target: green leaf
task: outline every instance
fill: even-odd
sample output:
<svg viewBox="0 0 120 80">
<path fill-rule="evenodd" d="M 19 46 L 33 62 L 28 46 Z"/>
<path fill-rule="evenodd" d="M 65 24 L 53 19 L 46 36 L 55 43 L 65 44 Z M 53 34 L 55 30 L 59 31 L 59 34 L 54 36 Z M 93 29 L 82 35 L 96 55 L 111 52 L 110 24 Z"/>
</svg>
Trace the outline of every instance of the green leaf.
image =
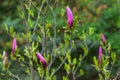
<svg viewBox="0 0 120 80">
<path fill-rule="evenodd" d="M 64 75 L 62 80 L 67 80 L 69 79 L 65 76 Z"/>
<path fill-rule="evenodd" d="M 12 25 L 10 28 L 10 33 L 12 34 L 14 31 L 14 29 Z"/>
<path fill-rule="evenodd" d="M 109 62 L 109 57 L 106 56 L 105 59 L 103 56 L 102 61 L 102 66 L 105 70 L 107 66 L 108 66 Z"/>
<path fill-rule="evenodd" d="M 6 24 L 3 24 L 4 29 L 7 33 L 8 32 L 8 28 Z"/>
<path fill-rule="evenodd" d="M 93 59 L 96 69 L 97 70 L 99 71 L 99 67 L 97 58 L 94 56 Z"/>
<path fill-rule="evenodd" d="M 94 28 L 90 27 L 89 28 L 89 33 L 91 36 L 94 32 Z"/>
<path fill-rule="evenodd" d="M 15 58 L 13 55 L 10 55 L 11 58 L 14 62 Z M 11 54 L 12 54 L 12 53 L 11 52 Z"/>
<path fill-rule="evenodd" d="M 77 59 L 75 57 L 73 60 L 73 64 L 76 64 L 77 63 Z"/>
<path fill-rule="evenodd" d="M 56 76 L 53 76 L 53 80 L 56 80 Z"/>
<path fill-rule="evenodd" d="M 84 75 L 84 71 L 81 69 L 80 68 L 79 73 L 81 76 Z"/>
<path fill-rule="evenodd" d="M 94 55 L 93 60 L 95 65 L 98 65 L 98 61 L 96 57 Z"/>
<path fill-rule="evenodd" d="M 42 42 L 42 40 L 40 36 L 37 36 L 38 42 Z"/>
<path fill-rule="evenodd" d="M 3 73 L 0 74 L 3 76 L 5 76 L 5 74 Z"/>
<path fill-rule="evenodd" d="M 75 43 L 73 39 L 72 41 L 72 48 L 76 47 L 75 46 Z"/>
<path fill-rule="evenodd" d="M 61 11 L 61 15 L 62 17 L 65 13 L 65 9 L 62 8 Z"/>
<path fill-rule="evenodd" d="M 99 78 L 101 79 L 98 80 L 104 80 L 101 74 L 99 74 Z"/>
<path fill-rule="evenodd" d="M 33 10 L 30 10 L 29 13 L 33 18 L 34 16 Z"/>
<path fill-rule="evenodd" d="M 120 28 L 120 17 L 119 15 L 117 23 L 117 27 Z"/>
<path fill-rule="evenodd" d="M 70 71 L 70 66 L 69 65 L 65 63 L 64 67 L 67 73 L 71 72 Z"/>
<path fill-rule="evenodd" d="M 27 74 L 30 74 L 30 71 L 28 67 L 25 71 Z"/>
<path fill-rule="evenodd" d="M 4 58 L 3 57 L 2 53 L 1 55 L 0 53 L 0 59 Z"/>
<path fill-rule="evenodd" d="M 54 74 L 55 70 L 53 67 L 52 72 L 50 76 L 52 76 Z"/>
<path fill-rule="evenodd" d="M 88 49 L 83 45 L 81 45 L 82 49 L 84 50 L 84 54 L 86 54 L 87 56 L 88 52 Z"/>
<path fill-rule="evenodd" d="M 23 54 L 29 57 L 30 54 L 29 53 L 27 46 L 25 46 L 25 50 L 24 48 L 25 54 Z"/>
<path fill-rule="evenodd" d="M 111 53 L 111 57 L 114 63 L 116 60 L 116 54 L 117 53 L 113 52 Z"/>
<path fill-rule="evenodd" d="M 24 4 L 26 9 L 28 10 L 29 8 L 27 4 Z"/>
<path fill-rule="evenodd" d="M 33 27 L 33 22 L 30 18 L 28 21 L 30 27 Z"/>
<path fill-rule="evenodd" d="M 66 55 L 68 62 L 71 63 L 71 56 L 68 50 L 68 53 Z"/>
<path fill-rule="evenodd" d="M 10 76 L 12 76 L 12 72 L 9 71 L 8 74 Z"/>
<path fill-rule="evenodd" d="M 30 59 L 29 64 L 32 65 L 33 65 L 32 61 Z"/>
<path fill-rule="evenodd" d="M 44 73 L 43 69 L 40 67 L 37 68 L 38 73 L 42 78 L 44 74 Z"/>
</svg>

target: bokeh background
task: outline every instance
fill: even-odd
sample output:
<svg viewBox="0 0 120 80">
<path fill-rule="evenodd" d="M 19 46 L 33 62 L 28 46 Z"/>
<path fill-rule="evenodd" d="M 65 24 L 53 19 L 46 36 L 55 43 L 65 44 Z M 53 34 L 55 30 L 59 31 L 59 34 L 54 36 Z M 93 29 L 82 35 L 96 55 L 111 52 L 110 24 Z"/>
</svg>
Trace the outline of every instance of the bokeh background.
<svg viewBox="0 0 120 80">
<path fill-rule="evenodd" d="M 102 32 L 104 34 L 107 40 L 107 41 L 111 43 L 112 51 L 116 51 L 117 53 L 117 60 L 115 66 L 114 64 L 113 72 L 113 76 L 116 75 L 117 72 L 119 72 L 120 60 L 119 61 L 120 55 L 120 0 L 49 0 L 50 3 L 49 3 L 53 8 L 56 14 L 56 22 L 58 33 L 57 35 L 59 36 L 57 40 L 58 40 L 58 45 L 60 40 L 62 40 L 62 36 L 61 33 L 62 33 L 64 29 L 63 28 L 67 23 L 67 18 L 65 12 L 66 6 L 69 6 L 71 9 L 75 18 L 76 18 L 77 22 L 76 24 L 77 28 L 76 28 L 79 32 L 81 34 L 77 35 L 73 35 L 75 40 L 77 40 L 77 37 L 80 36 L 85 30 L 86 32 L 90 29 L 92 29 L 94 32 L 92 36 L 89 36 L 89 39 L 87 40 L 87 44 L 90 45 L 98 41 L 99 41 L 99 36 Z M 3 50 L 7 50 L 9 54 L 11 51 L 12 37 L 2 28 L 3 24 L 5 24 L 9 27 L 13 26 L 14 28 L 14 29 L 18 35 L 22 32 L 25 32 L 26 30 L 25 26 L 23 24 L 22 19 L 20 16 L 21 8 L 20 1 L 22 0 L 0 0 L 0 52 L 2 55 Z M 97 55 L 97 50 L 99 46 L 99 42 L 98 44 L 96 43 L 90 50 L 88 55 L 83 62 L 83 63 L 81 67 L 84 71 L 84 75 L 79 78 L 82 80 L 92 80 L 96 78 L 96 74 L 97 74 L 96 70 L 90 65 L 93 64 L 93 59 L 92 59 L 94 55 Z M 20 65 L 14 62 L 12 62 L 16 65 L 12 67 L 11 65 L 11 71 L 13 71 L 15 73 L 21 74 L 21 78 L 22 76 L 24 80 L 29 80 L 29 76 L 25 76 L 24 69 L 20 67 L 18 72 L 15 70 L 19 68 L 14 68 L 19 66 Z M 73 55 L 76 56 L 77 56 L 77 54 L 81 53 L 81 49 L 80 45 L 76 45 L 75 49 L 73 49 L 72 53 L 78 53 Z M 49 22 L 53 23 L 53 17 L 51 16 L 52 14 L 48 11 L 46 15 Z M 21 38 L 18 43 L 19 47 L 22 49 L 25 42 L 24 43 L 24 39 Z M 33 0 L 35 6 L 39 6 L 41 3 L 41 1 L 39 0 Z M 1 72 L 0 77 L 0 79 L 3 80 L 4 77 Z M 59 72 L 58 71 L 58 76 L 63 74 L 65 73 Z M 33 30 L 33 26 L 29 29 Z M 24 51 L 21 51 L 21 53 L 24 53 Z M 33 6 L 33 10 L 36 11 L 34 8 Z M 37 15 L 37 12 L 36 14 L 33 15 Z M 3 61 L 1 60 L 0 60 L 1 62 Z M 34 22 L 34 17 L 33 20 Z M 0 69 L 1 71 L 1 67 Z"/>
</svg>

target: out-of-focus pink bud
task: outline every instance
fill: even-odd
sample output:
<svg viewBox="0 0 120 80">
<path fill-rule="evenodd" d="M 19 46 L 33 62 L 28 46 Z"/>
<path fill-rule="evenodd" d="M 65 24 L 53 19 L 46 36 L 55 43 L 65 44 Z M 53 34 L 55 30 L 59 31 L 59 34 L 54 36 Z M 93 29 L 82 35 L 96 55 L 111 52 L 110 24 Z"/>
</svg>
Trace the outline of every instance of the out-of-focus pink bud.
<svg viewBox="0 0 120 80">
<path fill-rule="evenodd" d="M 100 45 L 99 49 L 98 60 L 98 64 L 100 65 L 101 64 L 102 56 L 102 47 Z"/>
<path fill-rule="evenodd" d="M 7 69 L 9 64 L 8 57 L 4 57 L 3 62 L 4 68 Z"/>
<path fill-rule="evenodd" d="M 103 44 L 105 45 L 106 43 L 106 39 L 104 35 L 105 34 L 101 34 Z"/>
<path fill-rule="evenodd" d="M 13 56 L 17 48 L 17 42 L 15 37 L 13 40 L 12 46 L 12 50 Z"/>
<path fill-rule="evenodd" d="M 70 28 L 73 26 L 74 19 L 71 9 L 68 7 L 66 7 L 67 16 L 68 20 L 68 24 Z"/>
<path fill-rule="evenodd" d="M 9 64 L 8 57 L 8 56 L 7 52 L 3 51 L 3 65 L 5 69 L 7 69 Z"/>
<path fill-rule="evenodd" d="M 41 62 L 44 69 L 47 67 L 47 63 L 43 56 L 38 52 L 36 52 L 36 54 L 38 61 L 40 61 Z"/>
<path fill-rule="evenodd" d="M 8 55 L 6 51 L 3 51 L 3 58 L 6 57 L 8 57 Z"/>
</svg>

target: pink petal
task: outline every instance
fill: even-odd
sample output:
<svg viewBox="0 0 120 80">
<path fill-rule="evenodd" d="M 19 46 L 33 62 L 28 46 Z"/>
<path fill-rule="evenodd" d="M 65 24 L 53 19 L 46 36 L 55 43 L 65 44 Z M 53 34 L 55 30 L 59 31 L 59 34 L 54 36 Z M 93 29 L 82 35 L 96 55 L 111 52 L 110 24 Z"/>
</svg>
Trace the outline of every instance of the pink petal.
<svg viewBox="0 0 120 80">
<path fill-rule="evenodd" d="M 17 47 L 17 42 L 15 37 L 12 44 L 12 53 L 14 54 Z"/>
<path fill-rule="evenodd" d="M 102 47 L 100 45 L 99 49 L 98 60 L 98 64 L 100 65 L 102 58 Z"/>
<path fill-rule="evenodd" d="M 102 38 L 102 41 L 105 45 L 106 39 L 104 35 L 105 34 L 101 34 Z"/>
<path fill-rule="evenodd" d="M 43 67 L 46 68 L 47 64 L 46 61 L 42 55 L 38 52 L 36 52 L 37 59 L 41 62 Z"/>
<path fill-rule="evenodd" d="M 67 16 L 68 20 L 68 24 L 70 28 L 71 27 L 73 26 L 73 22 L 74 20 L 72 12 L 70 8 L 68 7 L 66 7 Z"/>
</svg>

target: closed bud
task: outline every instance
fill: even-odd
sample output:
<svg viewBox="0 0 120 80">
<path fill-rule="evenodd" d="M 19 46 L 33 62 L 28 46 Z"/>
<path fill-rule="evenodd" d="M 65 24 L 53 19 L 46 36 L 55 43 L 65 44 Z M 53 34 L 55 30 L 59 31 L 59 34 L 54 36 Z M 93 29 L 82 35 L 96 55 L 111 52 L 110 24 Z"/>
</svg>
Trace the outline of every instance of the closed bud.
<svg viewBox="0 0 120 80">
<path fill-rule="evenodd" d="M 102 58 L 102 52 L 103 54 L 102 49 L 102 47 L 100 45 L 99 50 L 98 59 L 98 63 L 100 66 Z"/>
<path fill-rule="evenodd" d="M 17 43 L 16 38 L 13 39 L 12 48 L 12 54 L 14 55 L 17 48 Z"/>
<path fill-rule="evenodd" d="M 3 58 L 6 57 L 8 57 L 8 55 L 6 51 L 3 51 Z"/>
<path fill-rule="evenodd" d="M 8 57 L 4 57 L 3 60 L 3 65 L 5 69 L 7 69 L 9 65 Z"/>
<path fill-rule="evenodd" d="M 74 18 L 71 10 L 69 7 L 66 7 L 66 11 L 68 20 L 68 25 L 70 28 L 73 27 Z"/>
<path fill-rule="evenodd" d="M 47 67 L 47 63 L 43 56 L 38 52 L 36 52 L 36 56 L 39 62 L 41 62 L 44 69 Z"/>
<path fill-rule="evenodd" d="M 105 34 L 101 34 L 102 40 L 102 42 L 105 46 L 106 42 L 106 39 L 104 35 Z"/>
</svg>

